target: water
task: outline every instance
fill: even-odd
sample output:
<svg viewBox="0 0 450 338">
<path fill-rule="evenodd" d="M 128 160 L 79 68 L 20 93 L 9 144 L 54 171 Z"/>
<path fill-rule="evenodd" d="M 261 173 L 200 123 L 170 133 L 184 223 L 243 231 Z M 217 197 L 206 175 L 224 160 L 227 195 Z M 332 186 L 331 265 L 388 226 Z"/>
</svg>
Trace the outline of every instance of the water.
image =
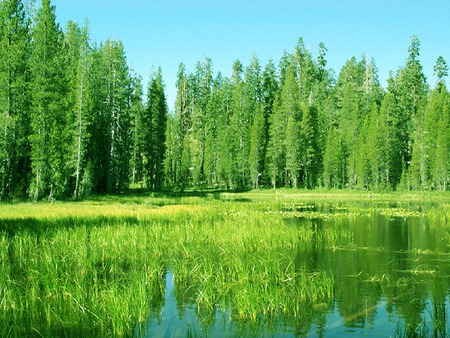
<svg viewBox="0 0 450 338">
<path fill-rule="evenodd" d="M 347 229 L 351 236 L 351 244 L 346 238 L 341 245 L 323 248 L 318 246 L 307 250 L 299 248 L 294 259 L 297 269 L 311 272 L 324 270 L 334 278 L 334 299 L 329 303 L 305 305 L 302 317 L 267 319 L 262 316 L 257 322 L 246 323 L 232 317 L 230 309 L 217 309 L 206 313 L 197 307 L 194 301 L 177 297 L 172 271 L 168 271 L 165 277 L 166 289 L 164 304 L 158 313 L 150 318 L 143 332 L 150 337 L 177 337 L 194 336 L 231 337 L 235 336 L 288 337 L 301 336 L 316 337 L 365 336 L 369 337 L 410 336 L 450 337 L 450 248 L 447 232 L 444 228 L 431 226 L 425 217 L 409 217 L 389 216 L 375 212 L 369 215 L 339 219 L 339 221 L 318 219 L 306 221 L 303 217 L 289 219 L 287 226 L 311 226 L 319 232 L 330 231 L 337 226 Z M 340 212 L 347 210 L 341 206 L 314 205 L 305 207 L 305 211 Z M 431 206 L 409 206 L 409 210 L 417 210 L 422 212 Z"/>
</svg>

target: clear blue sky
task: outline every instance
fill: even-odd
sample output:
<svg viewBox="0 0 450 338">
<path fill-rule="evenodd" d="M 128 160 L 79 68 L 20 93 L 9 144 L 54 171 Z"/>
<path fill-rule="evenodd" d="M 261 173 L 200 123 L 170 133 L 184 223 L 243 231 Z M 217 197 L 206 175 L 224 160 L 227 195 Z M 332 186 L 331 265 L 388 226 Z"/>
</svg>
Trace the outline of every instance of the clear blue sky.
<svg viewBox="0 0 450 338">
<path fill-rule="evenodd" d="M 357 0 L 233 0 L 229 1 L 199 0 L 51 0 L 56 7 L 57 20 L 64 29 L 68 19 L 82 24 L 85 18 L 89 20 L 92 40 L 98 42 L 104 41 L 109 38 L 121 40 L 124 44 L 129 65 L 143 77 L 144 85 L 148 82 L 152 67 L 162 66 L 169 106 L 172 111 L 176 95 L 175 83 L 178 66 L 183 61 L 189 72 L 194 70 L 195 63 L 206 56 L 212 58 L 215 74 L 219 71 L 226 76 L 230 76 L 232 63 L 237 58 L 246 66 L 255 52 L 263 64 L 271 57 L 277 64 L 285 49 L 292 53 L 299 37 L 303 37 L 305 45 L 310 47 L 315 58 L 319 42 L 324 42 L 328 49 L 328 66 L 338 74 L 345 61 L 355 55 L 358 59 L 364 54 L 374 58 L 379 71 L 380 79 L 384 87 L 389 71 L 394 71 L 404 64 L 411 35 L 416 34 L 421 42 L 421 60 L 428 82 L 434 86 L 433 65 L 440 54 L 450 63 L 450 0 L 375 0 L 371 1 Z"/>
</svg>

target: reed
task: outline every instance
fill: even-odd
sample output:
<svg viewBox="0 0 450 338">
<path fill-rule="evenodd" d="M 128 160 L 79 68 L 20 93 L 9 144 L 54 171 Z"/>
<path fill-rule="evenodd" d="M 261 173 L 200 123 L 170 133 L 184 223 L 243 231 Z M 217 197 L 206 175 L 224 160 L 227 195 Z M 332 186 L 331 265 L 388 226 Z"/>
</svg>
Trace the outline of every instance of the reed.
<svg viewBox="0 0 450 338">
<path fill-rule="evenodd" d="M 236 194 L 210 191 L 179 194 L 159 194 L 127 196 L 101 196 L 80 202 L 30 203 L 0 204 L 0 336 L 125 336 L 138 334 L 150 316 L 160 313 L 164 303 L 164 278 L 168 269 L 174 273 L 177 303 L 194 305 L 205 326 L 212 322 L 216 313 L 221 313 L 237 323 L 237 332 L 258 334 L 259 327 L 276 327 L 275 323 L 288 322 L 293 326 L 298 325 L 301 332 L 311 324 L 316 312 L 333 306 L 334 292 L 334 277 L 326 269 L 310 271 L 297 261 L 300 254 L 320 248 L 334 250 L 353 246 L 354 237 L 348 225 L 356 216 L 369 218 L 378 213 L 394 216 L 407 210 L 400 206 L 389 207 L 395 200 L 407 203 L 408 199 L 397 194 L 367 196 L 361 192 L 309 192 L 293 190 L 268 190 Z M 431 208 L 417 216 L 439 221 L 440 226 L 448 226 L 448 203 L 446 208 Z M 434 195 L 411 194 L 412 201 L 419 201 Z M 318 201 L 322 204 L 321 210 L 316 208 Z M 195 327 L 190 332 L 195 335 Z"/>
</svg>

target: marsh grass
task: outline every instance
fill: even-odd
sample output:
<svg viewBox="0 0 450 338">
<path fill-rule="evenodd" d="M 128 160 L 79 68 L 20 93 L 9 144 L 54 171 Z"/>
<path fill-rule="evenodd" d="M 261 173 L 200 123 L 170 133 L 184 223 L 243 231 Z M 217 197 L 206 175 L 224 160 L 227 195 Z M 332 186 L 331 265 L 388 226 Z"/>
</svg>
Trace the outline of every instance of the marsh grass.
<svg viewBox="0 0 450 338">
<path fill-rule="evenodd" d="M 205 326 L 210 325 L 219 311 L 234 320 L 243 334 L 257 333 L 261 325 L 269 329 L 283 322 L 302 331 L 321 313 L 333 306 L 334 292 L 334 276 L 326 269 L 310 270 L 296 262 L 300 252 L 321 248 L 331 250 L 352 247 L 354 239 L 348 223 L 356 217 L 374 215 L 384 208 L 388 212 L 391 204 L 408 211 L 401 203 L 412 203 L 400 194 L 381 195 L 361 193 L 279 191 L 254 191 L 238 194 L 214 191 L 156 194 L 140 193 L 128 196 L 97 196 L 82 202 L 0 204 L 0 336 L 122 336 L 138 334 L 150 316 L 159 314 L 164 304 L 164 279 L 168 268 L 174 273 L 177 304 L 192 304 Z M 448 209 L 431 208 L 428 213 L 447 227 Z M 413 202 L 435 196 L 418 194 L 411 197 Z M 418 211 L 421 218 L 426 212 Z M 318 203 L 326 207 L 317 208 Z"/>
</svg>

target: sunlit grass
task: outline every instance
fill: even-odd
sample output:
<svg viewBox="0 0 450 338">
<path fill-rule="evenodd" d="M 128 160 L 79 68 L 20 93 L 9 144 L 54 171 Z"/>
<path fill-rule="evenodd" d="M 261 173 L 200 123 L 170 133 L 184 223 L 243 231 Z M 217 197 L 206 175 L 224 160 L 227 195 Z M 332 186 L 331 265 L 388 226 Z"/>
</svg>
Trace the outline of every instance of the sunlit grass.
<svg viewBox="0 0 450 338">
<path fill-rule="evenodd" d="M 210 191 L 161 194 L 143 194 L 124 196 L 97 196 L 81 202 L 31 203 L 0 204 L 0 336 L 54 336 L 67 335 L 77 336 L 134 335 L 136 327 L 143 325 L 152 313 L 159 313 L 163 305 L 165 276 L 168 268 L 174 273 L 176 296 L 180 304 L 192 304 L 200 315 L 223 311 L 239 322 L 256 323 L 264 318 L 305 320 L 305 312 L 330 307 L 334 297 L 333 276 L 324 270 L 308 271 L 296 261 L 299 250 L 328 249 L 332 251 L 352 247 L 353 239 L 347 223 L 357 217 L 372 217 L 379 214 L 389 217 L 428 217 L 432 226 L 448 227 L 449 212 L 448 194 L 414 193 L 406 196 L 398 193 L 370 194 L 364 192 L 281 190 L 230 193 Z M 433 203 L 441 200 L 445 202 L 420 210 L 411 205 L 417 202 Z M 396 283 L 384 275 L 370 277 L 384 285 Z M 423 268 L 408 272 L 432 276 L 432 270 Z"/>
</svg>

